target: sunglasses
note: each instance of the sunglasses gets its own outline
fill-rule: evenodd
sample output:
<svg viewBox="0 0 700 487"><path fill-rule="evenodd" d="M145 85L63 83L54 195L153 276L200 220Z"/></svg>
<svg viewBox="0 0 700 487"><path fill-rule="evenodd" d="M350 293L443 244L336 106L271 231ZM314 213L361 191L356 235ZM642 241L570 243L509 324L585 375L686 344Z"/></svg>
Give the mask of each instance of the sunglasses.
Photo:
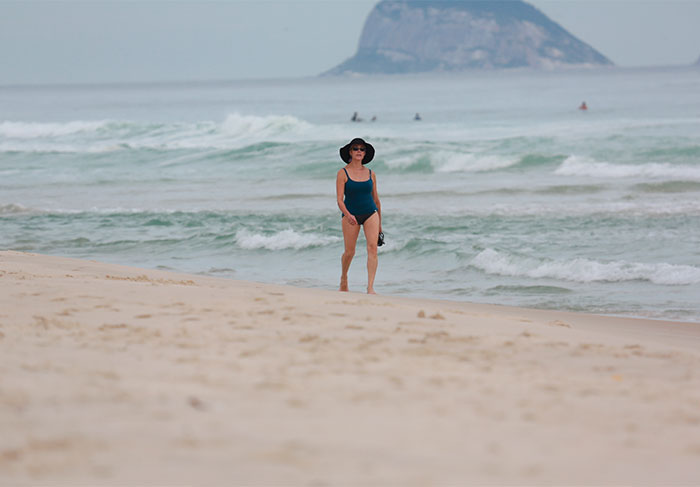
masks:
<svg viewBox="0 0 700 487"><path fill-rule="evenodd" d="M353 152L354 151L358 151L365 152L366 150L366 148L364 147L352 147Z"/></svg>

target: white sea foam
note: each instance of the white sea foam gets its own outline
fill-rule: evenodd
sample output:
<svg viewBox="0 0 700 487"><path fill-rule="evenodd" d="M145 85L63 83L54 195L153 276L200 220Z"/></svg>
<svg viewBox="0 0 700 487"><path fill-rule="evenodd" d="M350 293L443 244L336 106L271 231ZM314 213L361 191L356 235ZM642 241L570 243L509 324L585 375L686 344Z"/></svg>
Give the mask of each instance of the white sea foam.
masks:
<svg viewBox="0 0 700 487"><path fill-rule="evenodd" d="M108 125L111 122L103 120L104 121L73 121L62 123L17 122L7 121L0 123L0 136L18 139L27 139L51 137L57 137L81 133L92 133Z"/></svg>
<svg viewBox="0 0 700 487"><path fill-rule="evenodd" d="M458 153L446 151L439 151L432 155L433 164L436 168L437 172L480 172L489 171L506 168L516 165L519 161L515 158L508 158L490 154L462 153Z"/></svg>
<svg viewBox="0 0 700 487"><path fill-rule="evenodd" d="M314 126L303 120L289 115L256 116L234 113L228 115L222 123L208 122L201 122L187 126L179 127L175 133L166 138L161 137L139 143L148 148L154 147L168 149L195 149L199 148L216 149L234 149L261 142L288 142L307 139L314 134Z"/></svg>
<svg viewBox="0 0 700 487"><path fill-rule="evenodd" d="M6 204L4 205L0 204L0 216L6 216L23 215L35 213L40 213L40 210L29 208L19 204Z"/></svg>
<svg viewBox="0 0 700 487"><path fill-rule="evenodd" d="M565 176L579 176L603 178L632 178L636 177L658 179L700 180L700 168L686 165L673 165L666 163L622 164L613 164L606 162L600 162L574 155L569 157L555 170L555 174Z"/></svg>
<svg viewBox="0 0 700 487"><path fill-rule="evenodd" d="M271 138L293 136L307 133L314 128L309 123L290 115L254 116L234 113L228 115L220 127L221 132L227 136L239 138L261 138L267 140Z"/></svg>
<svg viewBox="0 0 700 487"><path fill-rule="evenodd" d="M542 278L550 278L584 283L599 282L617 282L641 280L663 285L687 285L700 283L700 268L694 266L663 263L650 264L619 261L603 262L582 258L578 258L568 261L563 261L540 259L511 255L491 249L485 249L473 258L471 262L472 266L489 274L515 277Z"/></svg>
<svg viewBox="0 0 700 487"><path fill-rule="evenodd" d="M493 154L474 152L461 152L446 150L437 150L431 148L416 146L401 147L396 155L391 154L386 159L386 163L391 169L407 168L415 166L428 165L436 172L443 173L454 173L461 172L468 173L493 171L510 167L518 164L518 157L505 157ZM411 154L406 155L407 151Z"/></svg>
<svg viewBox="0 0 700 487"><path fill-rule="evenodd" d="M43 142L39 142L34 140L23 143L0 143L0 153L10 153L14 152L23 153L54 153L77 154L93 154L113 152L130 148L127 144L107 143L88 144L82 143L78 144Z"/></svg>
<svg viewBox="0 0 700 487"><path fill-rule="evenodd" d="M123 149L156 149L161 150L206 148L230 149L264 141L283 142L317 138L319 133L312 124L290 115L253 116L234 113L229 115L221 122L212 121L182 122L165 124L147 123L132 121L74 121L62 123L0 122L0 152L68 152L83 153L104 152Z"/></svg>
<svg viewBox="0 0 700 487"><path fill-rule="evenodd" d="M236 241L240 247L251 250L256 249L277 250L292 249L296 250L313 247L320 246L339 241L338 237L327 236L315 234L310 234L298 233L291 229L287 229L271 235L266 235L253 233L244 229L236 233Z"/></svg>

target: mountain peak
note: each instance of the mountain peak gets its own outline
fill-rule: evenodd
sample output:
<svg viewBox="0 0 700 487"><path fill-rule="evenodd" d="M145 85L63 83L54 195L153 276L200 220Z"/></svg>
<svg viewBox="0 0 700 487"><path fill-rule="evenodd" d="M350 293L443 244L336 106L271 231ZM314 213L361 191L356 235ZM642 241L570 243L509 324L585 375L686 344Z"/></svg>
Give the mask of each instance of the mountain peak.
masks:
<svg viewBox="0 0 700 487"><path fill-rule="evenodd" d="M382 0L374 8L366 20L356 54L325 74L360 73L399 73L521 67L544 68L575 65L612 65L611 61L584 42L580 41L533 6L521 0L475 0L471 1L443 0Z"/></svg>

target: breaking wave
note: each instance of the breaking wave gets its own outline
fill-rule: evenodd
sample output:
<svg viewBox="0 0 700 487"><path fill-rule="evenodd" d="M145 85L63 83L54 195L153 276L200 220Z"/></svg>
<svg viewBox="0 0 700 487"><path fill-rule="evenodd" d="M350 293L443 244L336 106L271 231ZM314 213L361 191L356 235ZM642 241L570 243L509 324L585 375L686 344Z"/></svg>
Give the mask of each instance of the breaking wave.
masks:
<svg viewBox="0 0 700 487"><path fill-rule="evenodd" d="M254 233L247 230L242 230L237 233L235 238L237 243L241 248L249 250L263 249L268 250L278 250L291 249L298 250L302 249L322 246L340 241L340 238L325 235L309 233L298 233L291 229L288 229L269 235Z"/></svg>
<svg viewBox="0 0 700 487"><path fill-rule="evenodd" d="M234 149L262 142L287 142L314 136L315 129L312 124L290 115L253 116L234 113L229 115L221 122L210 121L165 123L108 120L94 121L73 121L62 123L43 123L3 121L0 125L0 152L61 152L90 153L129 149L177 150L182 149Z"/></svg>
<svg viewBox="0 0 700 487"><path fill-rule="evenodd" d="M17 122L5 121L0 124L0 136L8 138L19 139L27 139L53 137L59 137L68 135L94 133L101 129L109 126L110 121L73 121L62 123Z"/></svg>
<svg viewBox="0 0 700 487"><path fill-rule="evenodd" d="M514 277L543 278L548 278L585 283L598 282L616 282L642 280L662 285L688 285L700 283L700 268L694 266L663 263L648 264L621 261L603 262L583 258L579 258L567 261L538 259L511 255L491 249L485 249L472 259L471 266L490 274Z"/></svg>
<svg viewBox="0 0 700 487"><path fill-rule="evenodd" d="M674 165L666 163L622 164L613 164L605 162L599 162L577 156L570 156L555 170L555 174L565 176L580 176L602 178L633 178L637 177L659 179L700 180L700 167L684 165Z"/></svg>
<svg viewBox="0 0 700 487"><path fill-rule="evenodd" d="M4 205L0 204L0 217L5 216L24 215L37 213L41 213L41 211L36 209L28 208L22 205L18 204L6 204Z"/></svg>

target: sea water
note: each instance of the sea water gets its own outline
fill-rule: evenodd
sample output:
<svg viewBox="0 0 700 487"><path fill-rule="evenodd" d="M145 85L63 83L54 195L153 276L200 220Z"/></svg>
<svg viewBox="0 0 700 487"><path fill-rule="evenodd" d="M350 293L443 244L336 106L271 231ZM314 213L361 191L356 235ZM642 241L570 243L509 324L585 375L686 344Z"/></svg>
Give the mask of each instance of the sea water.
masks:
<svg viewBox="0 0 700 487"><path fill-rule="evenodd" d="M328 289L338 288L343 241L335 193L335 174L343 165L337 149L355 136L373 143L377 154L370 167L377 173L386 245L380 248L376 290L380 293L700 322L700 70L689 68L662 69L604 69L551 72L501 71L456 74L186 83L0 87L0 248L231 278ZM349 276L351 291L365 291L367 250L362 236ZM355 110L366 121L354 123L349 120ZM577 109L585 99L588 111Z"/></svg>

